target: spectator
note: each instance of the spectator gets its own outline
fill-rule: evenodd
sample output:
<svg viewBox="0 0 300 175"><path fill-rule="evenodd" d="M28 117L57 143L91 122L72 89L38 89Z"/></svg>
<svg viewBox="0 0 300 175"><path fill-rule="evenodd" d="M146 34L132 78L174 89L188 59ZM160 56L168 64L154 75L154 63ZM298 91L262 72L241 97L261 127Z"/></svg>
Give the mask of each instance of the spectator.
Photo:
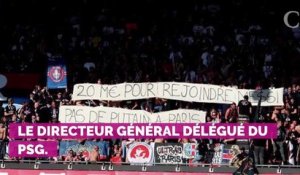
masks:
<svg viewBox="0 0 300 175"><path fill-rule="evenodd" d="M7 135L5 125L4 123L0 122L0 139L1 141L5 140Z"/></svg>
<svg viewBox="0 0 300 175"><path fill-rule="evenodd" d="M8 105L5 107L4 112L5 117L10 118L12 118L10 117L14 114L16 114L16 106L12 104L14 103L14 102L12 98L8 98Z"/></svg>
<svg viewBox="0 0 300 175"><path fill-rule="evenodd" d="M253 149L254 155L255 164L264 164L264 158L265 152L268 148L268 140L260 139L253 139L251 144L249 145L253 145Z"/></svg>
<svg viewBox="0 0 300 175"><path fill-rule="evenodd" d="M3 103L4 102L0 101L0 118L4 117L4 112Z"/></svg>
<svg viewBox="0 0 300 175"><path fill-rule="evenodd" d="M216 123L220 123L221 121L219 112L215 109L214 108L212 109L211 110L209 114L211 115L208 117L208 121L211 122Z"/></svg>
<svg viewBox="0 0 300 175"><path fill-rule="evenodd" d="M238 106L239 121L240 120L246 120L246 121L250 119L250 121L253 121L252 117L251 119L252 111L252 106L251 102L248 101L249 98L248 95L245 95L243 100L239 101Z"/></svg>
<svg viewBox="0 0 300 175"><path fill-rule="evenodd" d="M207 143L203 140L200 140L198 143L196 154L195 158L192 161L192 163L196 163L203 162L205 158L205 154L207 153L208 149Z"/></svg>
<svg viewBox="0 0 300 175"><path fill-rule="evenodd" d="M52 101L51 103L50 110L51 119L57 119L59 114L58 115L59 109L57 107L56 103L54 102L56 101Z"/></svg>
<svg viewBox="0 0 300 175"><path fill-rule="evenodd" d="M273 156L275 160L272 160L275 162L278 149L281 157L282 163L283 164L287 163L286 162L285 151L284 147L284 143L286 139L286 131L281 120L278 120L277 123L277 138L270 140L272 141L273 151Z"/></svg>
<svg viewBox="0 0 300 175"><path fill-rule="evenodd" d="M225 117L225 121L231 123L236 123L237 121L238 115L237 106L236 108L236 103L232 103L228 109L226 110Z"/></svg>
<svg viewBox="0 0 300 175"><path fill-rule="evenodd" d="M15 113L12 117L11 121L9 122L12 123L20 123L20 119L18 118L16 114Z"/></svg>
<svg viewBox="0 0 300 175"><path fill-rule="evenodd" d="M5 127L4 123L0 122L0 159L3 159L5 155L6 142L5 140L7 135L7 131Z"/></svg>
<svg viewBox="0 0 300 175"><path fill-rule="evenodd" d="M74 156L74 161L85 161L83 157L82 151L78 152L77 151L75 158Z"/></svg>
<svg viewBox="0 0 300 175"><path fill-rule="evenodd" d="M69 150L67 155L64 161L67 162L72 162L76 160L76 154L73 150Z"/></svg>
<svg viewBox="0 0 300 175"><path fill-rule="evenodd" d="M289 155L288 159L288 163L294 165L296 164L296 158L298 146L298 142L299 134L295 129L296 125L296 121L290 124L290 127L287 134L287 144Z"/></svg>
<svg viewBox="0 0 300 175"><path fill-rule="evenodd" d="M93 163L97 162L99 159L100 154L99 153L99 147L97 146L95 146L90 154L89 159L88 160Z"/></svg>
<svg viewBox="0 0 300 175"><path fill-rule="evenodd" d="M31 105L27 102L26 101L20 109L19 108L18 116L22 119L27 122L30 122L31 118L31 117L34 113L32 106L29 106Z"/></svg>
<svg viewBox="0 0 300 175"><path fill-rule="evenodd" d="M121 147L117 146L119 145L114 145L113 150L113 154L110 160L112 162L116 164L116 163L119 164L122 162L122 158L121 155L122 155L121 151L122 151Z"/></svg>

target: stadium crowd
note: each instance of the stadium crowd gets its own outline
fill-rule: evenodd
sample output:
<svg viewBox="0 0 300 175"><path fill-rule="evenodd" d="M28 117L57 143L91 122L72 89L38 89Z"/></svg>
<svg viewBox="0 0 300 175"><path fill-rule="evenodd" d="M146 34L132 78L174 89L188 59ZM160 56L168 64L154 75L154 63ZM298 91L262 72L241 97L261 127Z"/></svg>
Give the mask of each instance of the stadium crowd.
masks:
<svg viewBox="0 0 300 175"><path fill-rule="evenodd" d="M33 72L44 73L47 65L47 58L60 55L67 60L69 89L59 90L50 90L38 84L28 96L29 100L25 102L21 108L17 110L11 97L8 101L8 105L0 108L1 122L0 126L1 158L5 157L6 145L8 141L9 123L34 123L39 122L54 123L58 122L59 105L76 105L121 107L131 109L142 109L151 112L156 112L182 108L207 110L207 122L237 122L243 117L252 122L273 122L278 124L278 137L273 140L250 140L249 156L253 157L256 164L300 164L300 123L299 119L300 99L300 87L298 63L296 59L299 55L299 40L296 29L291 31L272 19L278 17L273 10L276 6L271 6L265 1L251 3L238 1L216 2L187 2L185 8L176 3L164 5L156 1L135 2L140 8L136 9L126 2L105 1L101 3L83 0L70 3L56 2L48 2L44 6L38 1L30 2L42 8L29 7L32 11L18 19L11 18L15 25L1 19L0 31L1 39L0 70L4 72ZM85 82L110 84L126 82L148 82L150 81L172 81L223 85L244 88L264 88L285 87L284 106L256 108L246 98L237 104L225 105L221 104L193 103L172 100L154 99L114 102L110 101L72 101L70 88L75 84ZM189 140L185 139L169 140L155 139L157 140L144 140L150 142L199 142L199 157L192 161L210 163L212 159L213 143L234 144L237 140ZM109 140L110 156L100 159L115 161L127 161L124 146L131 144L135 140ZM100 154L96 151L88 157L70 151L64 161L77 160L85 160L94 161L99 160ZM24 10L21 6L28 5L12 1L1 13L11 10L22 16ZM256 14L251 9L256 7L260 7ZM38 12L40 17L33 17ZM41 25L39 20L45 21Z"/></svg>

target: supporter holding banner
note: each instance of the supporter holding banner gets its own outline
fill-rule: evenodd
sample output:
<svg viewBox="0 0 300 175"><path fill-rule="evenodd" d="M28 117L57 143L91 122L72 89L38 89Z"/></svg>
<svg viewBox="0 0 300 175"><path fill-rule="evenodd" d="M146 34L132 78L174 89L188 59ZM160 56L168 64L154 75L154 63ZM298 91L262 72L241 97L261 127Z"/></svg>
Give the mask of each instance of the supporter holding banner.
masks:
<svg viewBox="0 0 300 175"><path fill-rule="evenodd" d="M66 67L64 59L60 56L54 56L50 58L48 58L48 62L47 81L47 86L49 89L53 89L66 88L67 86L67 74Z"/></svg>
<svg viewBox="0 0 300 175"><path fill-rule="evenodd" d="M121 108L105 107L101 106L99 107L77 106L60 106L59 118L60 122L65 123L205 123L206 112L202 111L186 109L173 110L164 112L154 113L150 113L144 110L132 110Z"/></svg>
<svg viewBox="0 0 300 175"><path fill-rule="evenodd" d="M130 100L143 99L156 97L166 99L186 101L191 102L212 103L229 104L233 102L237 103L242 100L245 95L249 96L249 100L253 105L257 105L260 98L262 99L261 106L279 106L283 105L283 88L271 89L258 90L248 89L238 89L229 87L207 84L180 83L176 82L158 82L156 83L126 83L110 85L98 84L76 84L73 89L73 94L72 99L75 100L92 100L90 99L115 101Z"/></svg>

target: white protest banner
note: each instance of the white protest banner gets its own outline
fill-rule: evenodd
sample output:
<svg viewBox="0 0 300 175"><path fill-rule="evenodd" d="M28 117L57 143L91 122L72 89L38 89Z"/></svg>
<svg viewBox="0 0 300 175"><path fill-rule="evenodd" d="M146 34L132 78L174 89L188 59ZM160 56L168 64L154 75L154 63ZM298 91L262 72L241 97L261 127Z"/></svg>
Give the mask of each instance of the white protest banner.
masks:
<svg viewBox="0 0 300 175"><path fill-rule="evenodd" d="M131 100L151 98L157 97L166 99L186 101L191 102L214 103L225 104L229 104L233 102L237 103L242 100L244 95L249 95L249 100L253 105L257 105L261 95L262 100L261 105L264 106L279 106L283 105L283 88L273 89L256 90L250 89L238 89L230 87L206 84L181 83L175 82L161 82L153 83L149 82L147 83L125 83L112 85L90 84L76 84L73 89L73 94L72 99L75 100L107 100L114 101Z"/></svg>
<svg viewBox="0 0 300 175"><path fill-rule="evenodd" d="M86 100L90 99L107 100L113 101L130 100L150 98L156 97L157 93L157 83L125 83L112 85L94 84L90 84L86 83L84 84L78 84L74 85L72 99L75 100Z"/></svg>
<svg viewBox="0 0 300 175"><path fill-rule="evenodd" d="M202 111L186 109L182 109L167 111L166 112L152 113L142 110L133 110L121 108L105 107L101 106L97 107L81 106L60 106L59 113L59 121L62 123L205 123L206 112Z"/></svg>
<svg viewBox="0 0 300 175"><path fill-rule="evenodd" d="M261 106L282 106L283 104L283 94L284 88L278 88L276 89L269 89L257 90L241 89L237 89L237 95L238 101L242 100L244 95L248 95L249 96L249 100L254 106L258 105L258 102L261 96Z"/></svg>
<svg viewBox="0 0 300 175"><path fill-rule="evenodd" d="M214 103L231 103L236 100L235 96L236 97L235 89L233 88L225 87L214 85L203 84L181 83L171 82L168 82L164 83L157 83L157 97L162 98L174 100L178 100L192 102Z"/></svg>

